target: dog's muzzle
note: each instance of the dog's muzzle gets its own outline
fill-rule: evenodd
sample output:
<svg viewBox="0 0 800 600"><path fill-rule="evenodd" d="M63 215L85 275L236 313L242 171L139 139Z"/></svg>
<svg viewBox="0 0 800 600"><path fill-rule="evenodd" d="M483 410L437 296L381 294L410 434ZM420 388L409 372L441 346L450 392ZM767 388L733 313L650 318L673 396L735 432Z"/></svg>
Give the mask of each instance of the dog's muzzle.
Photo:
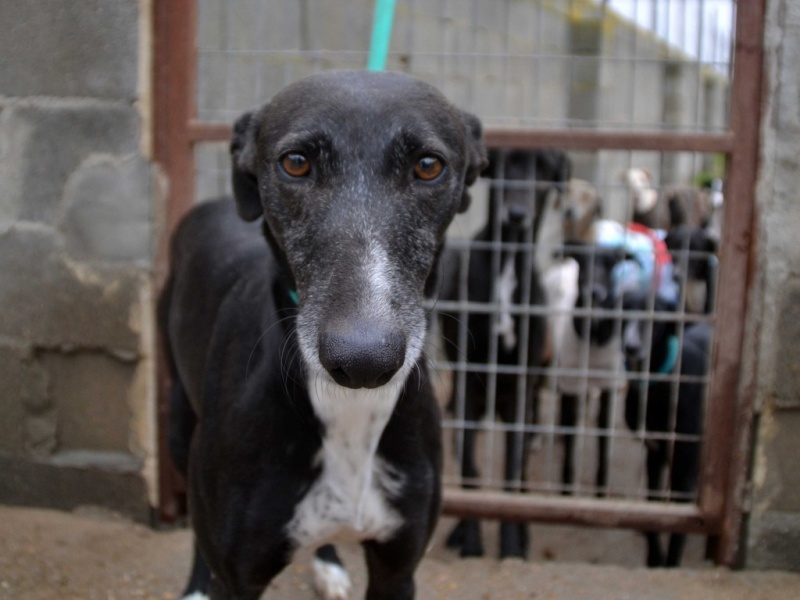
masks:
<svg viewBox="0 0 800 600"><path fill-rule="evenodd" d="M386 384L404 364L407 343L405 334L397 328L366 322L356 327L329 329L319 333L319 361L338 384L352 389L365 388L373 389Z"/></svg>

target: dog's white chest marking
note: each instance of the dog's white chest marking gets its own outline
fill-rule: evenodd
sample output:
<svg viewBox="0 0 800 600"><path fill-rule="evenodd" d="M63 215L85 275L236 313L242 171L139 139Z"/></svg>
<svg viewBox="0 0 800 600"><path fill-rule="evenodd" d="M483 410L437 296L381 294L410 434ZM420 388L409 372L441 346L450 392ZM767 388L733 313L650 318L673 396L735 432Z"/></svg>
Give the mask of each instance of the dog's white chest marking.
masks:
<svg viewBox="0 0 800 600"><path fill-rule="evenodd" d="M518 284L515 272L515 262L512 256L507 258L500 276L497 280L498 297L500 305L500 313L499 318L496 324L496 333L502 337L502 342L506 351L513 351L516 347L517 343L514 320L510 312L513 296Z"/></svg>
<svg viewBox="0 0 800 600"><path fill-rule="evenodd" d="M287 535L301 547L338 539L362 540L366 539L387 540L402 523L401 518L387 500L398 495L404 484L403 477L382 460L376 453L378 443L399 396L402 383L392 382L375 390L343 388L319 376L308 382L313 408L326 429L322 447L316 459L323 471L297 506L293 517L287 526Z"/></svg>

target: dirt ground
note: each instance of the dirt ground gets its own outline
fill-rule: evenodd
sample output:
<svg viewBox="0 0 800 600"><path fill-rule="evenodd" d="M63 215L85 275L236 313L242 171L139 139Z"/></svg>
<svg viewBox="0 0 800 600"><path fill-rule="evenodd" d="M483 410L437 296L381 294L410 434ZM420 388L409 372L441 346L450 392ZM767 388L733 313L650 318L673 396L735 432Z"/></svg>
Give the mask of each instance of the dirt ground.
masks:
<svg viewBox="0 0 800 600"><path fill-rule="evenodd" d="M533 527L534 551L531 560L460 559L442 546L442 538L452 525L451 519L443 519L433 548L420 567L417 577L419 599L502 600L594 599L681 600L775 600L800 598L800 574L749 571L733 572L713 567L702 561L702 544L693 539L687 558L688 568L673 571L641 569L643 544L636 534L558 527ZM191 547L190 534L185 528L159 532L98 510L86 509L71 513L0 506L0 600L175 600L186 577ZM265 597L276 600L314 599L308 556L301 556L273 584ZM363 597L365 577L357 547L344 547L341 551L355 582L354 598ZM492 524L485 524L487 553L497 548Z"/></svg>

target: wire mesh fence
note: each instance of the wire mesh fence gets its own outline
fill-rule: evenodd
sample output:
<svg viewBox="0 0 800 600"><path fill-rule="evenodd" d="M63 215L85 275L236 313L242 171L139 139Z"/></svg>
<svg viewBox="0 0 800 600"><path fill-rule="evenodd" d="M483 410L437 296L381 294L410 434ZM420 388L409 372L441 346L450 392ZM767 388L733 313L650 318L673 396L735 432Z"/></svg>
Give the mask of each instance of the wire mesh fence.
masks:
<svg viewBox="0 0 800 600"><path fill-rule="evenodd" d="M445 413L447 448L446 482L449 486L630 500L695 501L704 431L718 274L717 248L723 234L725 153L603 148L492 148L492 164L474 189L472 206L450 228L438 295L430 301L432 331L429 343L435 388ZM398 0L388 69L408 72L439 87L455 104L478 115L486 128L509 130L671 133L687 136L725 133L729 127L733 34L736 6L732 0L526 0ZM362 68L367 60L373 2L292 0L198 1L197 114L199 121L228 123L301 76L333 68ZM194 150L197 201L230 193L228 148L222 143L199 143ZM562 169L547 164L554 154Z"/></svg>

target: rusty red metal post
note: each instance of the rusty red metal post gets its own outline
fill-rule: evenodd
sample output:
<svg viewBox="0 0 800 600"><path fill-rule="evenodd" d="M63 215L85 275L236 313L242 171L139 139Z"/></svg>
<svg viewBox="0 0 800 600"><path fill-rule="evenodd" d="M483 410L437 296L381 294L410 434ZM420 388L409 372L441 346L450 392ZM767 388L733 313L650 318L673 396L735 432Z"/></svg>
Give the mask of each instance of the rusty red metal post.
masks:
<svg viewBox="0 0 800 600"><path fill-rule="evenodd" d="M157 290L161 290L168 268L168 242L170 234L182 216L193 202L194 185L193 143L189 135L189 124L195 113L195 94L197 9L196 0L156 0L153 5L154 43L154 130L153 135L156 160L168 179L168 194L155 263L155 285ZM157 409L158 429L159 519L171 521L182 513L184 483L169 462L166 436L168 421L169 377L165 358L160 342L157 351L158 404Z"/></svg>

